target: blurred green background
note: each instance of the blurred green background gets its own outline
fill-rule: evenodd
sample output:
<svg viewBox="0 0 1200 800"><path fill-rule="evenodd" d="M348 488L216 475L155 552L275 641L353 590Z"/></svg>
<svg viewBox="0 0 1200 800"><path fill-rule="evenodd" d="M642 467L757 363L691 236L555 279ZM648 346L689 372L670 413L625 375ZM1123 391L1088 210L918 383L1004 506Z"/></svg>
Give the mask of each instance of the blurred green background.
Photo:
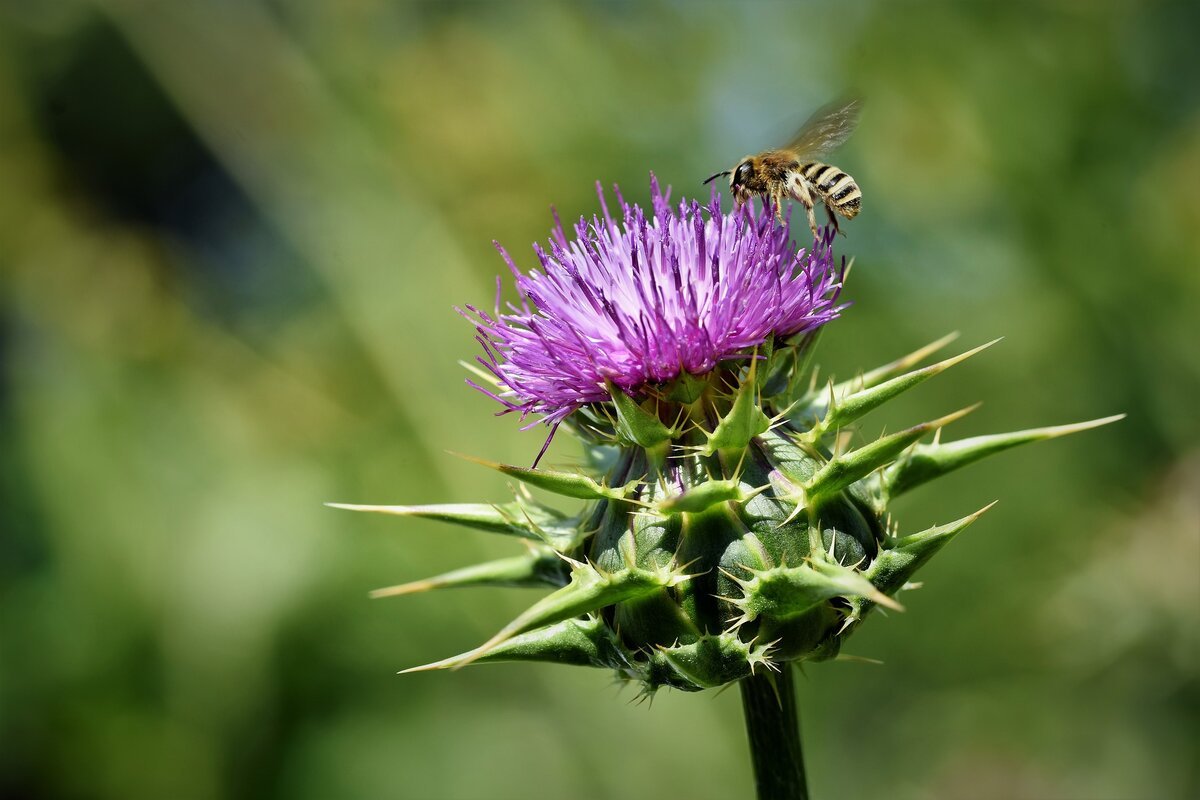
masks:
<svg viewBox="0 0 1200 800"><path fill-rule="evenodd" d="M926 570L905 614L873 619L845 649L886 663L810 665L799 684L812 786L820 798L1179 798L1200 796L1200 323L1200 6L1193 2L735 5L619 2L571 4L348 2L0 2L0 501L0 796L16 798L599 798L747 796L750 778L737 695L660 693L649 709L599 671L507 665L398 677L394 671L475 646L533 599L523 590L478 590L369 602L366 591L512 551L514 543L432 524L326 510L322 501L397 503L503 500L506 483L446 450L527 465L542 442L461 382L477 345L453 305L492 302L498 238L530 266L527 243L546 238L552 202L567 219L594 212L596 178L645 202L648 171L690 195L703 177L782 137L814 107L852 86L869 98L859 133L835 160L863 184L866 209L840 247L858 261L847 295L856 303L823 339L821 365L844 377L959 329L961 348L1005 335L1005 342L869 420L870 435L986 400L950 437L1129 413L1125 422L981 463L903 501L900 522L909 532L1002 502ZM578 458L564 438L547 463Z"/></svg>

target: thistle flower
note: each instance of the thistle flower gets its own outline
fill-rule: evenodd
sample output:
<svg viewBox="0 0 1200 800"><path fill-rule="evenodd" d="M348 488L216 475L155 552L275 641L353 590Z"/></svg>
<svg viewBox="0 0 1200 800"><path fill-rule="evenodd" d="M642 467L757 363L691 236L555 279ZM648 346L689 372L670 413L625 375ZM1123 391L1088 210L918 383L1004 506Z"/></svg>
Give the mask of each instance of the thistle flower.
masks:
<svg viewBox="0 0 1200 800"><path fill-rule="evenodd" d="M604 218L577 222L570 242L559 222L547 249L534 245L541 269L524 276L505 250L497 243L521 294L521 307L492 316L468 306L478 320L479 340L488 356L479 360L504 388L499 394L481 388L513 412L542 414L545 422L554 425L587 404L608 401L608 382L631 394L686 374L700 376L770 340L808 332L835 318L840 310L834 304L840 286L829 241L820 242L807 254L792 247L788 228L777 226L769 215L751 217L749 208L725 216L715 195L705 210L694 200L673 211L652 176L653 217L620 198L624 225L618 226L609 213L602 190L597 186Z"/></svg>
<svg viewBox="0 0 1200 800"><path fill-rule="evenodd" d="M473 385L533 424L563 425L581 440L590 466L585 472L485 463L521 483L511 503L339 507L440 520L520 538L527 546L522 554L375 592L377 597L469 585L542 586L552 590L478 648L413 670L452 668L474 663L536 660L607 668L651 694L664 685L691 692L741 681L749 720L776 700L745 694L747 687L787 662L830 659L876 606L900 610L896 598L921 566L987 508L919 532L906 532L888 513L892 499L1001 449L1092 428L1113 419L942 442L940 429L970 412L966 408L853 447L847 435L861 418L882 404L989 347L993 341L928 366L916 367L954 336L848 380L819 382L810 360L820 329L837 317L846 265L835 263L831 228L807 249L797 249L770 209L724 212L716 195L705 208L695 201L672 206L652 178L652 214L620 198L620 221L611 216L600 192L601 215L575 225L570 239L559 222L546 247L533 247L540 267L525 275L501 248L520 295L519 303L490 314L468 305L483 352ZM526 486L584 502L569 515L534 498ZM773 737L751 723L751 742ZM783 789L760 785L763 796L783 796ZM756 774L773 772L756 757ZM785 700L791 684L780 674Z"/></svg>

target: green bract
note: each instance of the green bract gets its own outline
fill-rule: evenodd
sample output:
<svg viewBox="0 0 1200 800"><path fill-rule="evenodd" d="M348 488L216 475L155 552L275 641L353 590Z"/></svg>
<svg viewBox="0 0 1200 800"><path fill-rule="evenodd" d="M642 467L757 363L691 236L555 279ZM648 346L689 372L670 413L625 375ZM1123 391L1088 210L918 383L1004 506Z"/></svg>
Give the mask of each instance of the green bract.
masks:
<svg viewBox="0 0 1200 800"><path fill-rule="evenodd" d="M581 439L596 470L590 474L484 463L531 487L583 503L569 516L537 500L522 487L510 503L409 506L348 506L342 508L430 518L525 539L524 553L374 593L379 596L458 586L545 586L552 590L482 645L467 653L413 669L457 668L472 663L530 660L604 667L652 692L663 685L691 691L721 686L788 661L829 659L876 605L900 609L895 597L928 559L987 509L914 534L894 523L887 507L895 497L980 458L1013 446L1081 431L1120 418L1112 417L1079 424L940 442L941 428L969 412L969 408L862 444L848 445L855 422L883 403L982 350L987 344L924 368L914 368L953 337L843 383L818 384L808 365L817 336L808 333L790 341L773 338L746 358L725 361L703 376L689 375L631 396L609 384L610 402L590 403L568 417L563 427Z"/></svg>

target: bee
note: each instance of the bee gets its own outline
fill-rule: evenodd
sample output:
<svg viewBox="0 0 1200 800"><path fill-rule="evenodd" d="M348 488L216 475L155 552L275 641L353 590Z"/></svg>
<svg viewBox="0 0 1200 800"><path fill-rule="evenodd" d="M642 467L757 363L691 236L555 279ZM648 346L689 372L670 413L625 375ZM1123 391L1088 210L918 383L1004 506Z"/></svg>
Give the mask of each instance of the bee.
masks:
<svg viewBox="0 0 1200 800"><path fill-rule="evenodd" d="M782 205L785 194L804 205L813 235L818 236L813 204L820 199L836 232L840 232L836 214L851 220L860 212L862 192L854 179L837 167L815 160L836 149L848 139L857 125L862 102L855 98L836 101L821 108L810 117L784 147L745 157L732 169L716 173L705 180L706 184L722 176L730 175L730 187L736 203L741 205L755 195L770 199L774 205L779 222L783 222Z"/></svg>

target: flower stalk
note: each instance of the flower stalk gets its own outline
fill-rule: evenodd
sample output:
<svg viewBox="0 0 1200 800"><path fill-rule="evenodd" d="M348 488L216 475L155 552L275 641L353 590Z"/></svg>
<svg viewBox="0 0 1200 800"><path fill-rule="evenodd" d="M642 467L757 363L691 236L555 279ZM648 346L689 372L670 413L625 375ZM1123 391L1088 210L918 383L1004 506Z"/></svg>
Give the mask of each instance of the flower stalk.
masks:
<svg viewBox="0 0 1200 800"><path fill-rule="evenodd" d="M756 794L759 800L807 800L809 796L802 752L800 724L791 668L784 668L779 674L750 676L739 683L756 787Z"/></svg>

